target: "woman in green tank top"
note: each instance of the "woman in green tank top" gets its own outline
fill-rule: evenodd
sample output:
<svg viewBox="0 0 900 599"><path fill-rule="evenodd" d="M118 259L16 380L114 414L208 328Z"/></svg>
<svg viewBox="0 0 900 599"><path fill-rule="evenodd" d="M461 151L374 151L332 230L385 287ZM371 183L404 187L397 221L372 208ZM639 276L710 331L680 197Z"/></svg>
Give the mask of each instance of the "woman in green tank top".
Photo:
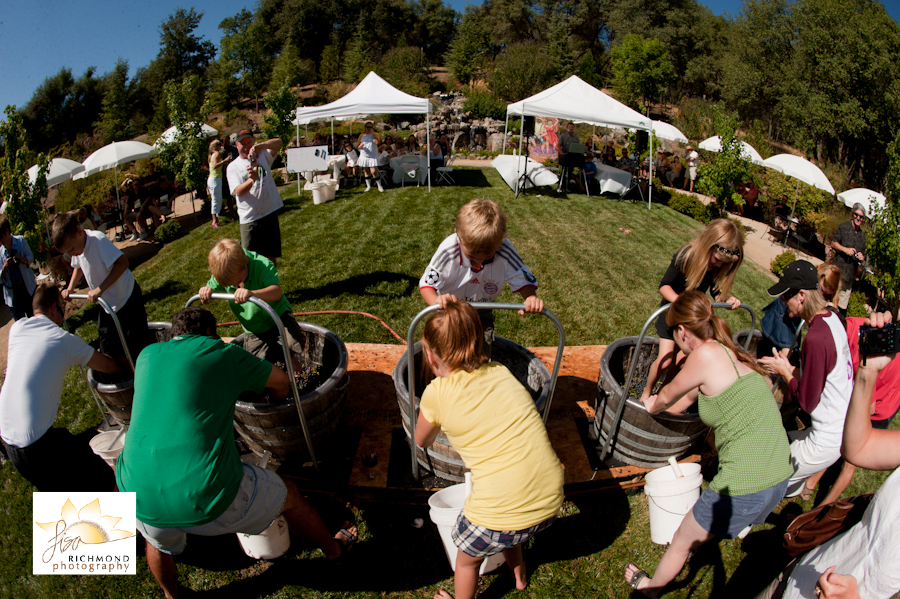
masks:
<svg viewBox="0 0 900 599"><path fill-rule="evenodd" d="M682 522L652 578L633 564L626 566L626 581L646 596L655 597L681 570L691 551L715 537L734 538L753 525L762 523L783 497L788 479L792 474L789 445L777 406L763 371L754 358L734 344L730 329L723 319L714 314L710 300L700 291L690 289L679 296L666 313L666 322L680 352L681 369L673 381L645 401L648 413L655 414L665 411L680 413L697 401L701 420L715 430L715 439L719 462L717 474Z"/></svg>

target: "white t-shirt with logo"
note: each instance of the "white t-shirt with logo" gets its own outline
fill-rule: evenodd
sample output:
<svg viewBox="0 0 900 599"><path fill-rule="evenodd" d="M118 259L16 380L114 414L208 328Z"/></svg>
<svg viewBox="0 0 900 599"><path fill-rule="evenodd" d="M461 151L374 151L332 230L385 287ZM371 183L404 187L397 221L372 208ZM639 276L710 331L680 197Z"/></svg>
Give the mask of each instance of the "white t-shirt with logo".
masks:
<svg viewBox="0 0 900 599"><path fill-rule="evenodd" d="M90 288L97 288L108 276L115 261L124 254L101 232L88 230L85 233L87 237L83 253L77 256L71 256L71 265L82 270ZM115 312L119 311L129 299L132 293L135 281L131 269L126 269L118 279L99 296L106 301Z"/></svg>
<svg viewBox="0 0 900 599"><path fill-rule="evenodd" d="M245 224L258 220L274 212L283 206L283 202L271 173L271 169L274 159L268 150L260 150L257 156L257 163L263 170L263 175L253 184L248 192L236 197L239 222ZM227 172L229 187L232 191L249 178L248 169L251 161L247 158L238 157L228 165Z"/></svg>
<svg viewBox="0 0 900 599"><path fill-rule="evenodd" d="M94 349L80 338L65 331L44 315L17 320L9 331L8 361L6 377L0 390L0 435L7 444L22 448L30 445L42 437L50 428L55 420L63 390L64 378L68 369L77 364L85 367L94 354Z"/></svg>
<svg viewBox="0 0 900 599"><path fill-rule="evenodd" d="M538 286L536 278L524 263L516 250L509 240L505 238L491 261L485 263L480 270L474 270L470 262L461 251L457 234L453 233L440 244L420 280L420 288L433 288L440 295L449 293L460 299L471 302L493 302L502 290L504 282L508 283L514 293L526 286Z"/></svg>

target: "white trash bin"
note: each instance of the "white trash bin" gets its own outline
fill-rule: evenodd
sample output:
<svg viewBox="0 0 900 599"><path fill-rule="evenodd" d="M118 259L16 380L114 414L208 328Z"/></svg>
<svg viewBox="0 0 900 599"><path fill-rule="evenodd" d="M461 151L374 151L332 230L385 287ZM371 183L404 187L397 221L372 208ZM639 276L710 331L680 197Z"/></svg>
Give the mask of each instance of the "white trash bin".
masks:
<svg viewBox="0 0 900 599"><path fill-rule="evenodd" d="M683 475L680 479L670 465L647 472L644 492L648 499L652 542L659 544L669 544L685 516L700 496L700 487L702 482L701 465L696 463L684 463L679 465Z"/></svg>
<svg viewBox="0 0 900 599"><path fill-rule="evenodd" d="M333 201L335 198L337 190L339 186L339 182L334 179L329 179L323 182L326 187L327 197L326 201Z"/></svg>
<svg viewBox="0 0 900 599"><path fill-rule="evenodd" d="M262 534L252 535L237 533L238 539L245 554L252 558L270 560L284 555L290 547L289 527L284 516L280 515Z"/></svg>
<svg viewBox="0 0 900 599"><path fill-rule="evenodd" d="M444 546L445 551L451 567L455 573L456 558L458 550L452 539L451 534L458 517L462 510L467 494L466 484L462 483L443 489L433 494L428 501L430 508L430 518L437 527ZM500 567L505 561L502 553L487 557L482 563L479 573L482 574L493 571Z"/></svg>

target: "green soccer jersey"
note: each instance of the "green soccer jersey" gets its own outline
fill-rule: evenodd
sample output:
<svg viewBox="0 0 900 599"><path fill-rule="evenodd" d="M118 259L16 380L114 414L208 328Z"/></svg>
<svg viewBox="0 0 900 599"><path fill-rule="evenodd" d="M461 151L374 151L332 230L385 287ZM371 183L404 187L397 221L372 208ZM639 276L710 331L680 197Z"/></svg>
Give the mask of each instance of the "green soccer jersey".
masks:
<svg viewBox="0 0 900 599"><path fill-rule="evenodd" d="M248 266L248 275L243 287L252 291L259 290L272 285L281 285L275 265L266 258L256 253L245 249L245 253L249 259ZM239 304L229 300L230 307L246 333L257 334L263 333L275 325L270 316L262 309L250 302ZM279 317L292 308L283 293L277 302L268 302ZM207 284L215 293L234 293L237 288L233 286L224 287L218 283L215 277L211 276Z"/></svg>
<svg viewBox="0 0 900 599"><path fill-rule="evenodd" d="M246 390L262 393L273 366L234 345L207 336L187 335L175 337L168 342L153 344L142 350L136 365L134 401L130 426L126 435L124 448L117 462L117 483L121 491L136 492L137 518L143 523L158 527L196 526L212 521L224 512L235 498L243 475L242 467L233 437L233 420L236 399Z"/></svg>

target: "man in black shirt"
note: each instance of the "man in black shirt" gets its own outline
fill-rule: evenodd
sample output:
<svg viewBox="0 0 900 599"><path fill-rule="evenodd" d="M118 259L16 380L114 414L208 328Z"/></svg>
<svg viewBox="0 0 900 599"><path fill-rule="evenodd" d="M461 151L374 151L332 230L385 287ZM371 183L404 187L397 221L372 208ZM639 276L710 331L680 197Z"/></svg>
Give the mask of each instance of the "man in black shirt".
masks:
<svg viewBox="0 0 900 599"><path fill-rule="evenodd" d="M857 276L858 269L865 261L866 235L861 226L866 216L865 208L857 202L853 207L851 220L840 225L833 238L831 245L835 252L833 262L841 272L841 291L838 298L838 307L843 315L846 315L853 284Z"/></svg>

